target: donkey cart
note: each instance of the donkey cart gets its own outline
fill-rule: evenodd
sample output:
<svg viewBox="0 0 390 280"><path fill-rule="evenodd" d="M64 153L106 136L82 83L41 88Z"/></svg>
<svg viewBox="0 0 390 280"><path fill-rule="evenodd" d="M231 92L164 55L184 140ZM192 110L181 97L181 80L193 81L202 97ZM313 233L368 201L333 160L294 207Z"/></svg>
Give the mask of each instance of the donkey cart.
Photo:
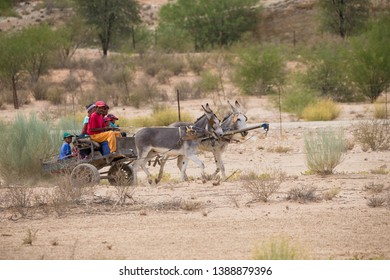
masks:
<svg viewBox="0 0 390 280"><path fill-rule="evenodd" d="M137 159L136 151L134 141L134 137L127 137L117 138L117 152L114 154L105 154L102 145L95 142L88 138L80 138L76 137L75 144L78 151L77 155L64 160L59 160L57 156L41 161L41 167L42 173L66 174L70 174L70 179L73 186L90 186L98 184L101 179L107 179L111 185L132 185L134 178L134 172L132 166L133 161Z"/></svg>

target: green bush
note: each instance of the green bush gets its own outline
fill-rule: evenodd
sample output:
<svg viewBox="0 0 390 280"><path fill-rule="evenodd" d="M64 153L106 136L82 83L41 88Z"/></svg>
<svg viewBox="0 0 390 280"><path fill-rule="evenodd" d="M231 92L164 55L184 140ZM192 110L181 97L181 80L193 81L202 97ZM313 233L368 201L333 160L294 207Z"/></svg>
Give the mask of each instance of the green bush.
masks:
<svg viewBox="0 0 390 280"><path fill-rule="evenodd" d="M345 146L344 135L342 130L334 130L327 128L329 129L321 129L317 131L312 131L304 134L304 147L306 159L306 164L310 171L320 174L324 175L333 173L334 168L341 162L342 156L345 150Z"/></svg>
<svg viewBox="0 0 390 280"><path fill-rule="evenodd" d="M282 110L287 112L296 114L297 116L302 117L303 110L310 104L315 103L316 99L316 94L312 91L302 86L298 85L293 85L293 87L287 90L285 94L282 95Z"/></svg>
<svg viewBox="0 0 390 280"><path fill-rule="evenodd" d="M269 93L276 86L284 84L285 74L284 59L280 50L272 46L262 47L254 47L241 50L239 62L234 66L234 82L244 94L251 95L263 95Z"/></svg>
<svg viewBox="0 0 390 280"><path fill-rule="evenodd" d="M0 141L2 144L2 150L0 154L0 176L7 182L16 182L27 179L31 179L39 177L40 173L40 160L49 157L59 151L61 138L58 131L52 130L48 124L36 118L36 115L31 115L29 118L22 115L18 115L13 123L7 126L3 124L1 128Z"/></svg>

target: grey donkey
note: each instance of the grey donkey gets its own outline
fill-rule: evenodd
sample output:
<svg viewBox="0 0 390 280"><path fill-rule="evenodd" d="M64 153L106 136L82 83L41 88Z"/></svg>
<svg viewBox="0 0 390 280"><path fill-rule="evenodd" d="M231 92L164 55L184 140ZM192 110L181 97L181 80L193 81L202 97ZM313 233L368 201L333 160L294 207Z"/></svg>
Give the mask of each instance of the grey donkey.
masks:
<svg viewBox="0 0 390 280"><path fill-rule="evenodd" d="M228 144L232 142L235 135L233 134L227 134L222 137L217 138L206 138L201 140L199 147L200 150L211 152L213 153L217 169L212 175L214 178L221 170L222 179L226 179L225 168L222 158L222 155L225 151L228 145ZM235 101L234 107L228 100L231 110L228 114L223 120L221 126L224 133L231 131L240 130L247 128L247 118L241 110L241 106L238 101ZM160 171L157 180L158 181L162 178L163 170L165 164L169 157L165 156L161 162ZM177 127L189 124L184 122L177 122L170 125L170 127ZM182 156L178 156L177 165L181 171L182 169L182 163L183 161ZM241 132L240 135L244 137L249 133L246 131Z"/></svg>
<svg viewBox="0 0 390 280"><path fill-rule="evenodd" d="M176 127L148 127L140 129L135 135L135 144L137 152L137 159L134 164L134 181L137 185L137 172L139 165L147 175L149 184L153 184L152 176L145 165L148 161L157 156L169 156L167 157L178 156L182 159L180 168L182 181L186 181L186 168L190 159L196 163L201 169L202 178L205 178L204 164L197 156L198 148L202 138L217 138L222 137L223 133L220 121L210 108L208 104L202 107L205 113L192 125L192 129L196 133L192 133L192 137L187 136L186 129L191 124L180 125Z"/></svg>

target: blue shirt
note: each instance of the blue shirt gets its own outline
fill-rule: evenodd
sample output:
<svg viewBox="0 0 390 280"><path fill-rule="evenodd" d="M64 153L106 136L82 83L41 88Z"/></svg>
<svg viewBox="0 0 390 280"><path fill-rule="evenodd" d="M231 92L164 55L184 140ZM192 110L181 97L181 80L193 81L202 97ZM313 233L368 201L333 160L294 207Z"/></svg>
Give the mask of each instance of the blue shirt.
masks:
<svg viewBox="0 0 390 280"><path fill-rule="evenodd" d="M70 145L68 143L64 142L62 145L60 152L59 158L60 160L64 159L69 158L69 157L72 153Z"/></svg>

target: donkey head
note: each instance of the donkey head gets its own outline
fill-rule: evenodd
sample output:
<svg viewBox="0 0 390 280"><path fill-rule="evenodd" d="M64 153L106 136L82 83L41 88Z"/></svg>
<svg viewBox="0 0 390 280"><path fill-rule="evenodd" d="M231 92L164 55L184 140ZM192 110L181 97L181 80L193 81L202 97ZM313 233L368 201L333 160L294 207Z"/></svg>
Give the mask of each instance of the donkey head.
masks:
<svg viewBox="0 0 390 280"><path fill-rule="evenodd" d="M214 137L219 138L223 136L223 132L220 121L210 108L208 103L207 102L206 106L201 105L205 113L205 115L208 121L206 126L206 130L211 133Z"/></svg>
<svg viewBox="0 0 390 280"><path fill-rule="evenodd" d="M226 117L224 119L222 123L222 127L226 130L239 130L244 129L247 127L246 120L247 122L247 117L241 111L241 106L238 101L235 101L235 106L231 105L231 104L228 100L228 103L232 109L232 113L231 113ZM240 133L244 137L248 134L247 130Z"/></svg>

